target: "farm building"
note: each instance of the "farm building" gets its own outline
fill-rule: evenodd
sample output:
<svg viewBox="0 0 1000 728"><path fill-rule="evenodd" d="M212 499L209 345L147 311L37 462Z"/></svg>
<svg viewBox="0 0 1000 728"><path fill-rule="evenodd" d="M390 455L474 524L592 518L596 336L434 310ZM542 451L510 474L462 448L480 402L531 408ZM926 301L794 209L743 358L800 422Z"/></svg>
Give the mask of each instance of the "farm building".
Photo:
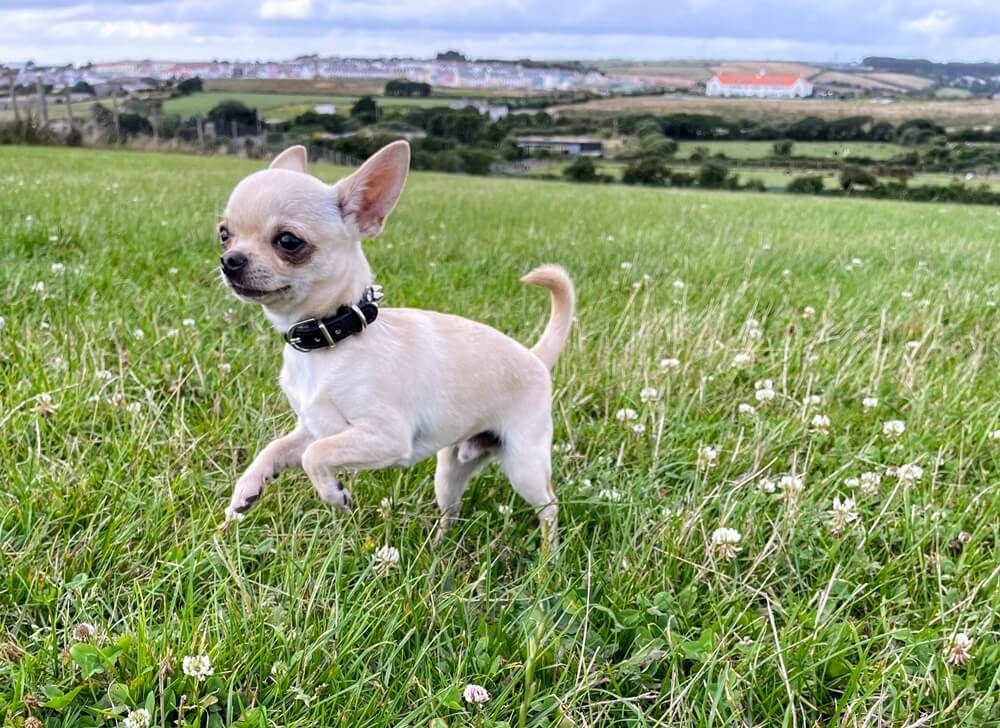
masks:
<svg viewBox="0 0 1000 728"><path fill-rule="evenodd" d="M719 74L710 79L706 85L706 96L777 98L804 98L813 94L813 84L801 77L788 75L770 75L760 72L756 74Z"/></svg>
<svg viewBox="0 0 1000 728"><path fill-rule="evenodd" d="M526 152L542 149L571 156L583 156L600 157L603 153L603 143L599 140L579 138L529 136L517 137L517 146Z"/></svg>

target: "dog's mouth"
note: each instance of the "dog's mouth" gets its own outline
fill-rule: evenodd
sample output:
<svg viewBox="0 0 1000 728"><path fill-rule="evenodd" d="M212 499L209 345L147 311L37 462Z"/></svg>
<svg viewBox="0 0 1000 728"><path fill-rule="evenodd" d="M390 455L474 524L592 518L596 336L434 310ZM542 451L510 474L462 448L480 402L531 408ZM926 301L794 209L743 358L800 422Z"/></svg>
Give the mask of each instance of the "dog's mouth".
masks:
<svg viewBox="0 0 1000 728"><path fill-rule="evenodd" d="M254 288L245 286L235 283L230 280L228 284L234 292L234 293L243 298L257 300L277 296L290 290L290 286L284 286L274 289L267 290Z"/></svg>

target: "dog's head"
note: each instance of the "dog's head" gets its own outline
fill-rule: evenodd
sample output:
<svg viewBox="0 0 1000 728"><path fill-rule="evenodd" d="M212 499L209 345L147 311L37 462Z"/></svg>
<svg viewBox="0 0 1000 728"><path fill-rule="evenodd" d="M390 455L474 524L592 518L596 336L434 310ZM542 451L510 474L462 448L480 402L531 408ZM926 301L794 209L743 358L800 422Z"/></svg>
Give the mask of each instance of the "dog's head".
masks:
<svg viewBox="0 0 1000 728"><path fill-rule="evenodd" d="M408 143L397 141L381 149L352 174L331 186L308 174L306 149L300 145L289 148L276 157L268 168L245 177L232 192L217 232L222 246L221 269L223 280L240 300L263 304L267 310L281 316L325 314L327 307L355 301L369 281L370 272L361 247L361 240L377 236L400 196L408 171L410 155Z"/></svg>

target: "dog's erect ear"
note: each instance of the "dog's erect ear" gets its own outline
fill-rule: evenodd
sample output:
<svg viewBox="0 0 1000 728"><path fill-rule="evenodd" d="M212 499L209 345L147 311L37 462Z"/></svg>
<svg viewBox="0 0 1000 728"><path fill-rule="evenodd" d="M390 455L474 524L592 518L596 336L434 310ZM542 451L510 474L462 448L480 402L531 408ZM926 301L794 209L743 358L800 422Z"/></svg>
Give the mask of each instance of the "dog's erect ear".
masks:
<svg viewBox="0 0 1000 728"><path fill-rule="evenodd" d="M386 218L393 210L401 193L408 173L410 158L410 147L406 141L396 141L384 147L371 157L356 171L336 184L335 189L344 220L355 225L364 238L373 238L381 232Z"/></svg>
<svg viewBox="0 0 1000 728"><path fill-rule="evenodd" d="M281 169L303 173L307 172L307 151L305 147L301 145L297 145L288 148L276 156L269 166L269 169Z"/></svg>

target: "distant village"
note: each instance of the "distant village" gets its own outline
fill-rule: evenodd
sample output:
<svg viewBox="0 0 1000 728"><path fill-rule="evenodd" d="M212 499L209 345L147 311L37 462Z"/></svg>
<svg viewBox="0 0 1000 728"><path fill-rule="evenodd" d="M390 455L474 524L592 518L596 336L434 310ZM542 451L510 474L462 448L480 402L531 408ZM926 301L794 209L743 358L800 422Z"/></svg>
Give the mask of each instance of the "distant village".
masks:
<svg viewBox="0 0 1000 728"><path fill-rule="evenodd" d="M44 66L29 62L4 64L11 74L0 82L6 85L12 79L19 87L40 83L54 88L71 87L83 81L96 89L108 84L141 86L144 81L180 80L197 77L204 79L377 79L396 78L425 83L438 87L524 91L551 91L584 90L614 92L640 90L646 85L643 81L606 75L597 71L547 65L499 61L391 59L372 59L307 56L280 62L242 62L228 61L194 62L131 60L80 65Z"/></svg>

